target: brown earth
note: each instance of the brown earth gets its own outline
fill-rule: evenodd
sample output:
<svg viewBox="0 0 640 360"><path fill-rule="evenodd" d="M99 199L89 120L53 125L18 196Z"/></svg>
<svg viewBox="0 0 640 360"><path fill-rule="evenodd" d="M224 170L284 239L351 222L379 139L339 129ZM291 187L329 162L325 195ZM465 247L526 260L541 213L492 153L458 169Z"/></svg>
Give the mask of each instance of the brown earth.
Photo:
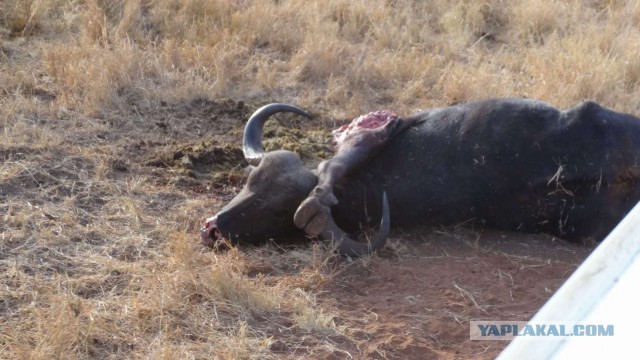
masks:
<svg viewBox="0 0 640 360"><path fill-rule="evenodd" d="M329 258L321 271L329 277L318 276L318 284L300 285L312 290L318 300L319 308L332 315L338 332L328 332L299 329L283 319L264 320L259 327L274 340L270 349L277 358L362 359L494 359L509 342L503 341L470 341L470 320L489 320L528 321L564 281L590 253L591 247L571 243L548 236L463 227L418 229L407 232L396 231L387 248L373 256L358 260ZM294 279L310 269L290 263L291 258L277 260L278 254L266 263L262 259L268 251L248 249L253 259L251 276L267 276L272 282L297 283Z"/></svg>
<svg viewBox="0 0 640 360"><path fill-rule="evenodd" d="M504 341L470 341L469 336L469 320L500 320L527 321L535 313L590 252L590 248L565 242L548 236L486 230L461 229L414 231L402 234L393 244L399 255L386 258L384 254L372 258L367 266L343 272L329 285L322 298L336 307L340 320L359 330L349 334L358 349L368 357L417 359L436 358L452 359L479 358L493 359L508 343Z"/></svg>

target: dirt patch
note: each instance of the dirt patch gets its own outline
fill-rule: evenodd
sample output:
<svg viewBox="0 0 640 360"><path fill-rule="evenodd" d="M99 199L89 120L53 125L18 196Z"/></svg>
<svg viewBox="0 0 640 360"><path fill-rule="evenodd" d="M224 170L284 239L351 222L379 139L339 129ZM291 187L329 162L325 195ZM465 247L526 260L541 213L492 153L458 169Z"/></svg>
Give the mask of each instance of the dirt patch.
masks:
<svg viewBox="0 0 640 360"><path fill-rule="evenodd" d="M329 159L333 154L334 150L331 141L330 131L323 129L304 130L284 125L280 122L276 123L272 122L265 125L264 134L264 146L267 151L282 149L295 152L303 159L308 162L314 163L322 159Z"/></svg>
<svg viewBox="0 0 640 360"><path fill-rule="evenodd" d="M320 272L309 277L309 257L318 256L307 248L280 249L280 256L262 248L246 249L252 258L251 265L245 270L247 276L262 278L273 284L285 284L308 291L317 298L317 309L329 317L334 326L327 330L300 328L290 320L294 315L283 312L254 320L253 327L271 338L270 353L278 358L355 359L494 359L508 343L504 341L470 341L468 324L473 320L493 320L528 321L592 251L592 247L571 243L548 236L481 229L459 228L434 229L425 228L408 231L394 231L387 247L371 257L353 260L336 257L321 260Z"/></svg>
<svg viewBox="0 0 640 360"><path fill-rule="evenodd" d="M355 264L338 275L321 296L325 305L336 308L336 322L347 327L346 334L352 344L344 344L347 350L355 346L354 352L363 354L367 358L423 359L428 358L460 359L473 358L494 359L508 343L503 341L469 341L469 320L501 320L528 321L590 252L591 248L569 243L546 236L487 230L479 232L463 229L442 232L428 229L403 234L393 242L398 254L387 258L377 256L364 263Z"/></svg>
<svg viewBox="0 0 640 360"><path fill-rule="evenodd" d="M144 165L161 168L170 168L173 173L179 176L187 176L196 179L207 181L214 187L233 186L239 186L244 180L246 176L244 169L248 164L244 159L244 156L240 148L227 145L225 146L217 146L203 142L195 145L170 146L156 150L159 154L154 156L149 160L145 161Z"/></svg>
<svg viewBox="0 0 640 360"><path fill-rule="evenodd" d="M242 132L242 125L248 118L256 106L240 101L236 101L229 99L216 100L200 99L195 99L187 102L173 103L161 102L160 107L135 109L131 113L143 119L153 119L153 130L166 134L170 134L172 139L198 138L202 136L215 135L219 136L226 135L234 139L238 139ZM231 140L219 137L215 140Z"/></svg>

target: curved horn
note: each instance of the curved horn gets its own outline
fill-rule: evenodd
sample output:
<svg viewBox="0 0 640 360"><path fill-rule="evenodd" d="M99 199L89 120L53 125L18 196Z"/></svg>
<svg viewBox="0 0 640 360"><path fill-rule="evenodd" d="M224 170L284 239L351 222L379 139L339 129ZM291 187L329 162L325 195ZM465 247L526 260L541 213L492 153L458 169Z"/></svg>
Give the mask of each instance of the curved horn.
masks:
<svg viewBox="0 0 640 360"><path fill-rule="evenodd" d="M266 105L255 111L246 124L243 137L243 150L245 158L251 165L256 166L258 165L264 153L264 149L262 143L262 136L264 124L269 117L279 112L291 112L310 118L312 117L306 112L294 106L280 103L275 103Z"/></svg>
<svg viewBox="0 0 640 360"><path fill-rule="evenodd" d="M385 245L390 229L390 213L386 191L383 194L383 214L379 229L378 230L368 243L359 242L352 239L336 225L332 217L330 216L326 227L320 236L324 239L335 239L338 243L337 251L342 255L345 255L357 257L370 253L381 248Z"/></svg>

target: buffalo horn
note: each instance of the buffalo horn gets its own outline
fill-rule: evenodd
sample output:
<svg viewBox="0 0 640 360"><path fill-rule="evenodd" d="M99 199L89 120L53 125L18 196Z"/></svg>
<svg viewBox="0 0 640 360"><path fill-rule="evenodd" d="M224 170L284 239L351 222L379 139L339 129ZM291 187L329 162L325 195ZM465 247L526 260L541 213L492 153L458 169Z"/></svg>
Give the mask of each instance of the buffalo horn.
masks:
<svg viewBox="0 0 640 360"><path fill-rule="evenodd" d="M246 161L250 164L254 166L258 165L264 153L264 149L262 143L262 136L264 124L269 117L279 112L291 112L310 118L312 117L306 112L294 106L280 103L273 103L264 106L254 112L246 124L243 137L243 150Z"/></svg>
<svg viewBox="0 0 640 360"><path fill-rule="evenodd" d="M383 213L379 228L375 235L366 243L357 241L351 238L336 225L332 217L329 217L327 225L321 236L324 240L335 240L337 243L337 251L342 255L357 257L370 253L381 248L385 245L390 229L390 212L386 192L383 192Z"/></svg>

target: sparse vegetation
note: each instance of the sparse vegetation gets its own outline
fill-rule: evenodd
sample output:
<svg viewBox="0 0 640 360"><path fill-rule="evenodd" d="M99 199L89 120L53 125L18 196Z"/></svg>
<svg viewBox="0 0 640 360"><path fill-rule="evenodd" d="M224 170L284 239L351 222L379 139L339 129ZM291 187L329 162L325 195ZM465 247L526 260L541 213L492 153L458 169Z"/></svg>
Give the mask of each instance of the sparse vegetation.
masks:
<svg viewBox="0 0 640 360"><path fill-rule="evenodd" d="M414 255L403 242L392 243L392 259L364 259L352 263L337 260L319 246L305 246L282 252L277 245L215 253L201 249L196 240L201 220L230 199L241 184L244 164L238 152L243 121L259 105L270 101L293 102L317 115L315 123L283 116L280 125L270 124L268 146L292 148L308 158L328 156L330 149L326 135L336 124L365 112L385 107L401 113L480 98L509 96L542 99L562 108L590 98L618 110L640 115L640 3L631 1L489 0L485 1L207 0L5 0L0 3L0 358L42 359L57 358L175 358L380 357L410 357L411 337L379 339L372 335L373 311L349 305L363 316L349 315L328 291L342 289L334 279L352 271L366 278L379 262L391 261L390 268ZM426 311L421 334L453 314L463 313L461 306L491 311L481 289L455 279L442 283L455 306L438 314ZM446 358L474 354L436 334L428 338L441 346L436 349L419 339L414 343ZM495 269L505 287L517 286L517 270ZM509 257L497 249L508 261L549 265L545 258ZM472 235L474 256L497 250L486 248ZM568 269L544 287L557 287ZM503 344L497 344L482 356L494 356ZM392 324L384 328L393 332L404 327ZM535 308L513 315L524 317Z"/></svg>

